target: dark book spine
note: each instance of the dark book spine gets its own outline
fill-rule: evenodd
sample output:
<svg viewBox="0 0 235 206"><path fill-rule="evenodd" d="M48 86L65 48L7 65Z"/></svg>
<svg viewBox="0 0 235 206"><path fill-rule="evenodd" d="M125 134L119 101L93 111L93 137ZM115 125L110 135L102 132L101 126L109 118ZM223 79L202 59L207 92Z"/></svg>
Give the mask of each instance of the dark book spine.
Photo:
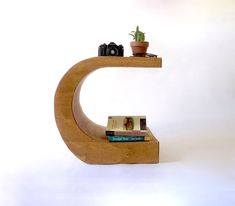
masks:
<svg viewBox="0 0 235 206"><path fill-rule="evenodd" d="M114 131L106 130L106 136L146 136L148 135L147 130L142 131L138 130L126 131Z"/></svg>
<svg viewBox="0 0 235 206"><path fill-rule="evenodd" d="M115 136L114 131L106 131L106 136L114 136L114 134Z"/></svg>

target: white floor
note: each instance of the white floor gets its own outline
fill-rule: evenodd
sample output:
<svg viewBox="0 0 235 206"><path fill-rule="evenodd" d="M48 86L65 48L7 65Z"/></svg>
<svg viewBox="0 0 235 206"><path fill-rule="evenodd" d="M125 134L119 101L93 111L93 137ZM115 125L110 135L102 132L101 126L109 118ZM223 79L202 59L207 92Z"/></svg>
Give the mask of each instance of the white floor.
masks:
<svg viewBox="0 0 235 206"><path fill-rule="evenodd" d="M76 158L66 147L55 129L53 134L53 138L46 143L45 138L37 139L40 149L34 144L28 142L24 139L18 144L20 155L16 153L1 163L1 194L0 199L1 205L13 206L50 205L54 205L58 206L67 205L73 206L77 205L86 206L98 205L106 206L134 204L135 205L164 205L168 206L189 205L201 206L212 205L235 205L235 129L234 125L235 121L231 116L226 118L214 120L214 122L187 122L182 124L159 129L158 134L161 145L160 156L160 164L103 165L87 165ZM34 148L27 148L26 144L30 147L34 146ZM43 143L48 144L43 148ZM7 150L11 150L10 146ZM13 162L9 162L12 158Z"/></svg>

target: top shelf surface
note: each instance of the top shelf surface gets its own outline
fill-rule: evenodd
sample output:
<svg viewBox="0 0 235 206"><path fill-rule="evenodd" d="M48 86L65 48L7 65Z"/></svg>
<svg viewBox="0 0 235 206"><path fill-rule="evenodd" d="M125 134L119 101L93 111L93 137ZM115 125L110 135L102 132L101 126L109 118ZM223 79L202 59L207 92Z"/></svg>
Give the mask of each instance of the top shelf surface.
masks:
<svg viewBox="0 0 235 206"><path fill-rule="evenodd" d="M150 57L123 57L113 56L115 57L107 56L97 56L99 57L93 57L83 61L85 61L89 60L89 63L93 62L94 63L100 68L101 67L162 67L162 58Z"/></svg>

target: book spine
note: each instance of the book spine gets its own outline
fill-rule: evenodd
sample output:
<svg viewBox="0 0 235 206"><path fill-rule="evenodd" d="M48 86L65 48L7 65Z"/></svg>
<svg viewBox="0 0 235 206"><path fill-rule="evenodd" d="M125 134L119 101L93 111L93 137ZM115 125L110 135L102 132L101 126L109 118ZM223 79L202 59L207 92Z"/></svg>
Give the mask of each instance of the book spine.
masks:
<svg viewBox="0 0 235 206"><path fill-rule="evenodd" d="M109 141L112 142L127 142L142 141L149 141L150 139L150 137L146 136L147 137L141 136L108 136Z"/></svg>
<svg viewBox="0 0 235 206"><path fill-rule="evenodd" d="M137 130L131 131L112 131L106 130L106 135L109 136L146 136L148 135L147 130L145 131L138 130L137 132Z"/></svg>

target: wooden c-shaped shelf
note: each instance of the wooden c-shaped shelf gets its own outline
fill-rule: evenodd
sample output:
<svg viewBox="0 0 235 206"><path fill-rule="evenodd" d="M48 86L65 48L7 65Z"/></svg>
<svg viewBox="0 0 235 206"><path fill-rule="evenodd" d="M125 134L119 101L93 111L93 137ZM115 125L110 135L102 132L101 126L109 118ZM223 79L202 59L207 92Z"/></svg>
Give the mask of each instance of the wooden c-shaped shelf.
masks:
<svg viewBox="0 0 235 206"><path fill-rule="evenodd" d="M129 163L159 163L159 142L153 135L151 141L141 142L120 142L110 143L105 136L105 127L96 124L87 117L82 110L80 103L80 91L85 78L92 72L100 68L107 67L161 67L161 58L126 57L95 57L81 61L74 65L62 78L58 86L55 94L54 105L55 117L57 126L64 141L68 147L78 158L87 163L94 164L106 164Z"/></svg>

